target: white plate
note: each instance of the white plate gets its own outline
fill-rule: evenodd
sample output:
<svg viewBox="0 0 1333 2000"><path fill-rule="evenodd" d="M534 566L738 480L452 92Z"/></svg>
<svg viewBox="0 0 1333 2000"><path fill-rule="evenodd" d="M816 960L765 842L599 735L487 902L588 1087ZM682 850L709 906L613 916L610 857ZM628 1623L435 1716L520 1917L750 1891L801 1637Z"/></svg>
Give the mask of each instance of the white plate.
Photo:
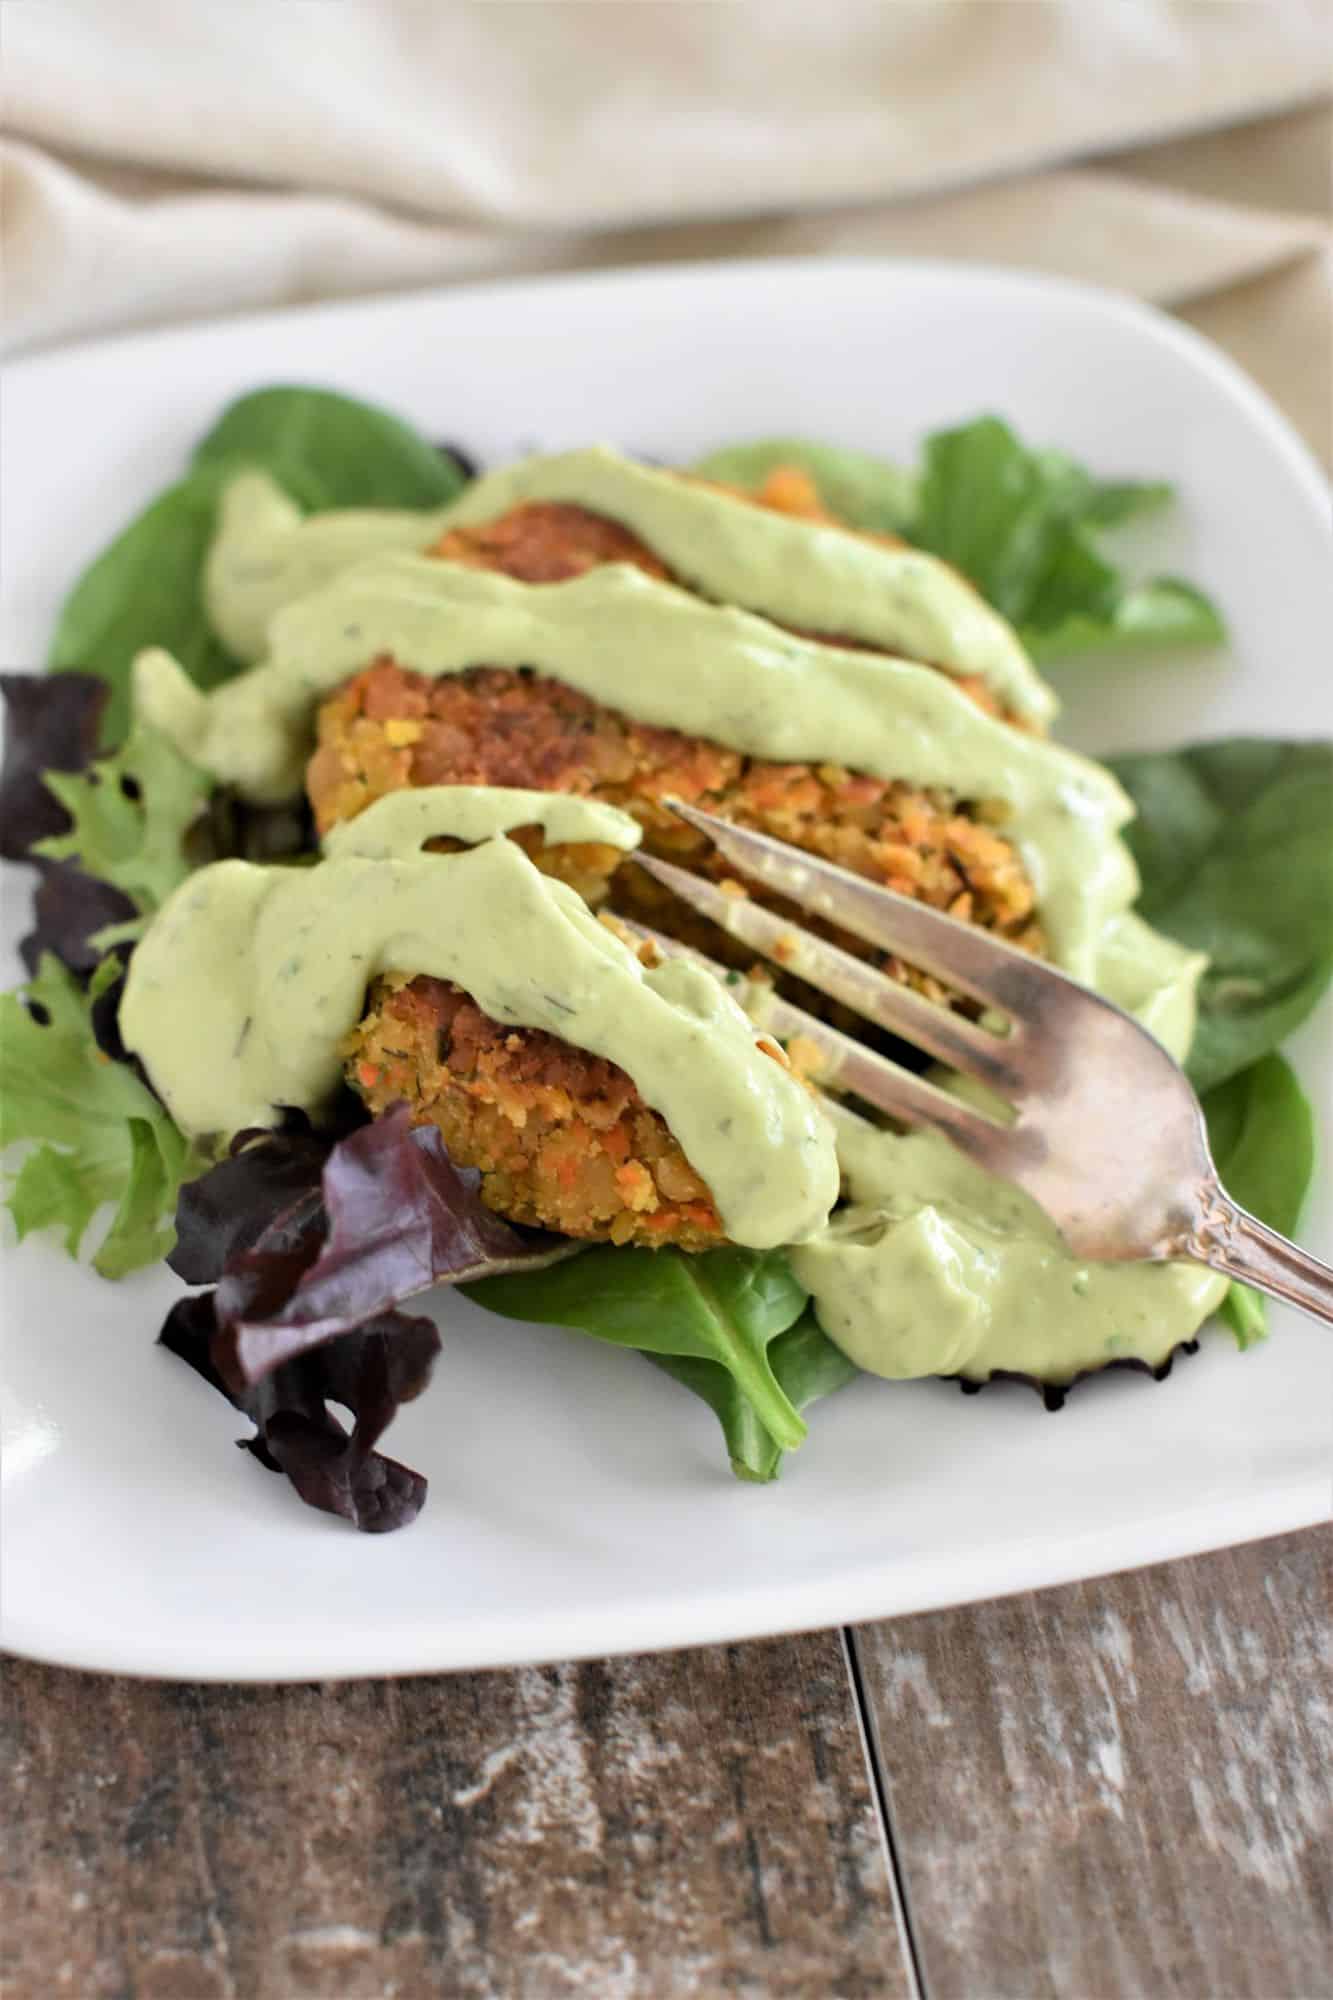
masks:
<svg viewBox="0 0 1333 2000"><path fill-rule="evenodd" d="M109 1286L31 1240L5 1260L3 1639L12 1650L86 1667L197 1677L284 1678L468 1667L721 1640L904 1612L1092 1575L1308 1524L1327 1509L1333 1337L1280 1311L1267 1346L1241 1357L1220 1331L1164 1385L1108 1376L1050 1417L1028 1390L860 1382L814 1411L810 1439L772 1488L731 1481L712 1414L641 1360L567 1333L508 1324L442 1296L445 1349L432 1389L394 1425L388 1448L430 1475L427 1511L408 1532L372 1539L301 1507L288 1487L229 1444L244 1425L152 1337L175 1284L164 1272ZM670 458L743 436L794 431L905 456L927 429L990 409L1112 474L1148 473L1177 481L1184 503L1153 534L1153 563L1195 577L1222 601L1235 639L1228 655L1066 674L1068 734L1091 750L1156 746L1235 731L1304 735L1328 730L1327 498L1316 468L1256 389L1200 339L1136 305L1065 283L929 265L819 262L656 270L307 310L101 344L11 366L5 386L4 661L37 663L59 598L85 559L182 463L187 447L229 397L259 384L310 379L390 402L434 436L460 440L489 457L603 437ZM1327 1014L1298 1043L1306 1083L1328 1098Z"/></svg>

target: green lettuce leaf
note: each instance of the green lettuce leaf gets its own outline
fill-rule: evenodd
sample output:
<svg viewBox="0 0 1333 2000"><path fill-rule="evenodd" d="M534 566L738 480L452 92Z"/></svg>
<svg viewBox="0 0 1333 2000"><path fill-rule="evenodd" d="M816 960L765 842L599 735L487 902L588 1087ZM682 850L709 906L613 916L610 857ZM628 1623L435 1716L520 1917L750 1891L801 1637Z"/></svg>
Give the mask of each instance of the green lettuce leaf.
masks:
<svg viewBox="0 0 1333 2000"><path fill-rule="evenodd" d="M36 1144L17 1169L8 1201L20 1239L36 1228L59 1228L72 1255L77 1253L95 1213L105 1202L118 1204L109 1228L91 1262L100 1274L112 1278L161 1258L172 1245L176 1189L195 1165L185 1138L128 1064L110 1060L96 1043L91 1008L119 975L116 961L104 960L85 992L56 959L47 956L26 988L0 996L0 1151L25 1140Z"/></svg>
<svg viewBox="0 0 1333 2000"><path fill-rule="evenodd" d="M304 505L325 507L435 508L453 499L467 482L459 465L394 416L379 407L326 390L297 386L276 386L251 393L232 403L196 448L193 463L196 469L221 461L232 469L240 461L264 467L285 485L297 474L308 492L318 488L319 499L306 498Z"/></svg>
<svg viewBox="0 0 1333 2000"><path fill-rule="evenodd" d="M385 411L340 395L315 389L278 387L244 397L230 407L197 448L191 471L151 502L83 572L61 609L48 661L51 671L78 670L99 674L113 689L103 721L103 742L120 743L130 724L130 668L134 655L145 646L160 645L171 651L201 687L213 687L243 668L212 634L203 606L202 573L221 491L238 470L251 466L267 470L307 511L342 506L432 506L444 504L466 484L462 469Z"/></svg>
<svg viewBox="0 0 1333 2000"><path fill-rule="evenodd" d="M130 725L130 668L136 652L157 644L170 650L200 686L208 689L232 676L240 666L213 635L204 616L201 589L202 566L213 531L218 496L224 480L221 468L213 467L177 482L158 497L86 568L65 600L57 622L48 661L49 670L97 673L113 690L102 719L102 741L109 745L122 741Z"/></svg>
<svg viewBox="0 0 1333 2000"><path fill-rule="evenodd" d="M852 527L871 532L908 534L918 504L916 475L888 461L857 451L796 438L777 438L730 445L711 452L690 469L700 476L746 489L756 489L776 467L795 466L810 475L826 507Z"/></svg>
<svg viewBox="0 0 1333 2000"><path fill-rule="evenodd" d="M1218 611L1194 585L1168 576L1131 586L1104 552L1100 538L1105 531L1170 502L1172 489L1161 482L1101 481L1065 453L1028 449L1000 419L990 416L928 437L919 474L861 452L783 437L721 447L697 462L691 470L727 483L754 489L776 466L792 464L810 473L826 505L852 528L900 534L951 563L1017 628L1034 659L1044 662L1098 652L1214 644L1225 635Z"/></svg>
<svg viewBox="0 0 1333 2000"><path fill-rule="evenodd" d="M1108 612L1097 616L1085 610L1068 610L1046 629L1027 626L1022 631L1030 656L1039 664L1103 651L1121 652L1152 648L1203 646L1218 643L1225 635L1216 610L1202 593L1182 579L1163 577L1128 589L1114 599Z"/></svg>
<svg viewBox="0 0 1333 2000"><path fill-rule="evenodd" d="M1202 1100L1213 1157L1226 1191L1252 1214L1287 1236L1295 1233L1316 1165L1313 1110L1291 1068L1279 1054L1270 1053L1209 1091ZM1233 1283L1222 1310L1243 1350L1263 1337L1267 1329L1266 1299L1251 1288Z"/></svg>
<svg viewBox="0 0 1333 2000"><path fill-rule="evenodd" d="M49 858L75 861L83 873L108 881L132 899L144 914L151 914L192 870L183 845L186 831L195 820L211 787L211 779L183 756L168 739L145 724L137 724L121 750L93 762L83 774L48 772L44 782L72 819L70 831L38 842L33 851Z"/></svg>
<svg viewBox="0 0 1333 2000"><path fill-rule="evenodd" d="M761 1422L731 1373L719 1363L701 1359L655 1354L648 1358L708 1404L722 1426L732 1469L737 1477L761 1484L777 1478L785 1453ZM861 1371L826 1335L808 1305L798 1321L771 1340L767 1358L773 1373L791 1405L799 1412L852 1380Z"/></svg>
<svg viewBox="0 0 1333 2000"><path fill-rule="evenodd" d="M1308 1016L1333 977L1333 744L1238 738L1174 752L1131 755L1105 760L1134 800L1138 815L1125 831L1143 880L1139 911L1150 923L1192 948L1207 952L1211 961L1201 983L1198 1027L1186 1069L1202 1095L1267 1055Z"/></svg>
<svg viewBox="0 0 1333 2000"><path fill-rule="evenodd" d="M784 1253L728 1248L693 1256L671 1249L656 1251L603 1246L543 1271L499 1276L462 1288L470 1299L504 1316L565 1326L648 1355L711 1405L722 1424L732 1462L743 1477L772 1478L782 1453L799 1445L806 1433L797 1401L822 1392L840 1370L813 1338L796 1345L784 1359L794 1394L780 1380L773 1357L780 1337L797 1327L808 1297L793 1275Z"/></svg>
<svg viewBox="0 0 1333 2000"><path fill-rule="evenodd" d="M1189 585L1167 577L1131 588L1100 548L1099 533L1170 500L1170 488L1158 482L1101 482L1062 452L1028 450L999 418L988 417L932 436L926 441L917 512L906 530L911 539L960 569L1016 628L1036 659L1067 657L1092 650L1213 643L1225 635L1219 614L1202 594Z"/></svg>

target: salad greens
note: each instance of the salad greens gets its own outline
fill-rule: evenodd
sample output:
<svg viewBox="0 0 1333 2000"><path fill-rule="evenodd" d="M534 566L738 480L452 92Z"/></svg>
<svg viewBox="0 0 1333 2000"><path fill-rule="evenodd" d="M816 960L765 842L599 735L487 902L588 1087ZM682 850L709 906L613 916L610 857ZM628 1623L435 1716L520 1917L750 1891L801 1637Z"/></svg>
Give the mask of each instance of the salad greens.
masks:
<svg viewBox="0 0 1333 2000"><path fill-rule="evenodd" d="M808 473L826 507L846 523L865 532L908 535L919 504L919 479L913 472L867 453L796 438L781 437L723 447L696 461L691 470L708 479L750 490L758 488L772 471L791 466Z"/></svg>
<svg viewBox="0 0 1333 2000"><path fill-rule="evenodd" d="M253 1420L258 1435L244 1442L268 1468L285 1472L307 1504L342 1515L366 1532L384 1532L414 1519L426 1496L424 1477L372 1451L399 1406L423 1390L440 1344L433 1322L399 1312L401 1302L439 1283L567 1256L564 1239L512 1227L480 1203L477 1172L456 1169L434 1127L411 1128L405 1105L337 1135L314 1133L299 1120L280 1130L239 1135L228 1156L181 1190L171 1267L189 1283L214 1287L181 1302L169 1316L160 1339ZM351 1410L357 1422L350 1438L326 1406L329 1399Z"/></svg>
<svg viewBox="0 0 1333 2000"><path fill-rule="evenodd" d="M1298 1225L1315 1166L1314 1111L1289 1066L1280 1055L1272 1051L1208 1092L1203 1101L1212 1153L1224 1186L1244 1208L1288 1236ZM1267 1324L1267 1300L1249 1287L1233 1283L1222 1308L1243 1349L1264 1336Z"/></svg>
<svg viewBox="0 0 1333 2000"><path fill-rule="evenodd" d="M1225 635L1220 614L1196 587L1172 577L1128 585L1101 547L1104 532L1171 501L1171 487L1159 482L1101 481L1062 452L1026 448L1002 420L991 415L927 437L921 469L915 473L861 452L782 437L719 448L692 468L706 476L753 489L780 465L796 465L809 474L828 508L865 531L896 533L943 558L967 576L1014 626L1037 662L1072 658L1085 653L1213 644Z"/></svg>
<svg viewBox="0 0 1333 2000"><path fill-rule="evenodd" d="M345 506L438 507L460 492L472 469L382 410L325 390L283 385L240 398L199 443L189 467L84 571L61 610L48 663L59 681L9 676L1 852L37 862L36 928L24 945L33 980L0 1000L0 1144L28 1143L8 1200L19 1236L53 1227L76 1255L100 1209L114 1208L92 1264L110 1278L166 1255L189 1284L212 1286L175 1307L161 1338L255 1423L247 1448L312 1503L376 1532L410 1521L424 1501L425 1480L374 1449L397 1407L426 1384L439 1342L431 1323L399 1312L399 1302L441 1277L493 1312L566 1326L645 1355L715 1411L737 1476L769 1481L806 1432L801 1412L859 1372L824 1334L783 1252L577 1249L491 1216L430 1127L412 1133L402 1109L368 1123L358 1104L333 1131L246 1135L208 1172L119 1044L114 1010L130 936L195 864L227 854L296 859L314 838L303 814L243 807L129 714L129 665L142 645L166 645L205 688L242 670L207 626L201 576L223 486L243 466L266 469L305 510ZM1333 746L1239 741L1112 762L1140 809L1131 831L1148 921L1211 956L1191 1065L1222 1177L1240 1201L1284 1232L1294 1228L1313 1167L1312 1113L1276 1044L1308 1015L1333 973ZM781 437L720 448L693 467L702 476L752 489L779 465L805 469L827 507L858 530L902 536L957 566L1014 625L1038 660L1217 640L1223 623L1202 593L1174 577L1129 583L1106 553L1108 532L1172 498L1161 483L1101 481L1062 453L1030 448L991 415L927 438L918 469L821 443ZM1256 1295L1234 1286L1225 1309L1242 1347L1262 1336L1265 1310ZM349 1435L328 1404L352 1411Z"/></svg>
<svg viewBox="0 0 1333 2000"><path fill-rule="evenodd" d="M1199 1024L1187 1067L1195 1087L1204 1093L1278 1045L1306 1019L1333 976L1333 744L1239 738L1172 752L1106 759L1134 801L1139 813L1125 833L1142 875L1141 913L1151 924L1210 956L1201 986Z"/></svg>
<svg viewBox="0 0 1333 2000"><path fill-rule="evenodd" d="M734 1471L743 1477L763 1481L775 1476L783 1453L799 1445L807 1432L799 1410L859 1372L832 1346L806 1310L807 1298L782 1251L760 1252L732 1247L699 1254L603 1246L547 1270L490 1277L464 1288L468 1298L505 1317L564 1325L613 1344L642 1351L709 1404L721 1421Z"/></svg>
<svg viewBox="0 0 1333 2000"><path fill-rule="evenodd" d="M441 1341L432 1320L391 1310L382 1312L337 1339L302 1352L255 1382L239 1384L224 1377L214 1361L218 1329L212 1292L183 1297L170 1311L158 1340L250 1419L255 1434L237 1441L270 1471L285 1474L303 1503L344 1518L361 1532L384 1533L408 1525L420 1512L427 1494L426 1477L379 1452L374 1448L403 1403L413 1399L427 1387ZM355 1426L348 1434L330 1404L351 1412Z"/></svg>
<svg viewBox="0 0 1333 2000"><path fill-rule="evenodd" d="M185 1139L152 1092L127 1063L109 1059L99 1043L92 1014L98 1000L112 988L121 970L115 957L104 958L86 989L53 957L44 958L37 976L17 992L0 995L0 1044L4 1058L4 1088L0 1096L0 1149L19 1141L37 1142L18 1170L9 1201L19 1237L48 1225L62 1230L69 1254L76 1255L93 1217L103 1203L119 1204L92 1262L102 1277L115 1278L164 1256L174 1240L171 1219L179 1186L199 1165Z"/></svg>
<svg viewBox="0 0 1333 2000"><path fill-rule="evenodd" d="M184 846L186 832L198 815L211 786L208 776L184 758L171 742L149 726L138 723L120 750L90 762L83 773L49 773L46 785L70 818L69 830L34 842L31 852L42 857L76 861L82 872L112 885L132 900L142 915L152 914L191 870Z"/></svg>
<svg viewBox="0 0 1333 2000"><path fill-rule="evenodd" d="M1220 616L1206 598L1191 585L1167 577L1131 588L1100 549L1100 532L1170 500L1170 488L1159 483L1100 482L1062 453L1026 449L1000 419L989 417L927 439L918 510L908 530L909 537L959 568L1016 628L1036 661L1065 658L1094 649L1211 644L1225 636Z"/></svg>
<svg viewBox="0 0 1333 2000"><path fill-rule="evenodd" d="M1310 1013L1333 977L1333 744L1239 738L1168 753L1141 754L1107 760L1137 806L1126 835L1143 877L1139 910L1157 927L1211 957L1200 985L1198 1024L1186 1068L1202 1100L1215 1160L1223 1183L1243 1206L1286 1235L1296 1227L1314 1170L1313 1112L1298 1082L1275 1049ZM1263 1335L1267 1307L1257 1293L1234 1284L1223 1309L1243 1348Z"/></svg>
<svg viewBox="0 0 1333 2000"><path fill-rule="evenodd" d="M104 742L117 744L129 726L129 672L136 651L153 644L169 649L202 688L213 687L242 669L207 626L202 597L202 574L221 492L237 471L248 466L268 471L308 511L344 506L430 507L445 504L467 483L458 463L436 451L392 415L373 406L324 390L278 387L248 395L232 405L197 447L190 472L151 503L82 574L60 613L48 665L55 672L72 669L99 674L113 690L104 721Z"/></svg>
<svg viewBox="0 0 1333 2000"><path fill-rule="evenodd" d="M0 692L6 723L0 779L0 855L9 860L28 860L37 841L65 831L70 819L48 783L51 773L82 772L96 752L102 716L110 696L106 683L93 674L70 675L57 682L36 674L0 674Z"/></svg>
<svg viewBox="0 0 1333 2000"><path fill-rule="evenodd" d="M219 465L231 472L239 462L268 469L307 508L365 507L438 508L454 498L468 481L460 463L425 441L398 418L376 406L319 388L278 386L248 394L232 404L195 449L194 469Z"/></svg>
<svg viewBox="0 0 1333 2000"><path fill-rule="evenodd" d="M654 1353L648 1358L710 1405L721 1423L733 1474L755 1483L766 1483L777 1476L785 1454L783 1447L764 1427L735 1377L720 1364L703 1359ZM861 1371L824 1333L808 1304L798 1320L773 1340L768 1348L768 1364L789 1405L799 1413L854 1379Z"/></svg>

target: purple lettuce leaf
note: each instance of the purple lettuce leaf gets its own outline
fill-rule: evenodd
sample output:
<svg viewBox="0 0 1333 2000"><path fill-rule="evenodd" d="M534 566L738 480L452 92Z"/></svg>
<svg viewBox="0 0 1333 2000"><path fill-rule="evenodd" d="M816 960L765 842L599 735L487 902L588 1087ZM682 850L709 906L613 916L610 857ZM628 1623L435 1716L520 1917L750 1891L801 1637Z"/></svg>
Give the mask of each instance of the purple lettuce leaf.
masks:
<svg viewBox="0 0 1333 2000"><path fill-rule="evenodd" d="M229 1259L218 1282L215 1361L237 1390L260 1380L274 1367L439 1283L455 1284L551 1262L572 1252L568 1239L512 1227L481 1204L477 1172L455 1168L435 1127L411 1128L407 1106L398 1106L334 1145L322 1170L322 1204L300 1195L255 1239Z"/></svg>
<svg viewBox="0 0 1333 2000"><path fill-rule="evenodd" d="M100 720L111 691L96 675L70 672L54 676L9 673L0 675L0 691L6 707L5 753L0 768L0 857L23 861L36 841L65 833L70 825L69 814L44 784L45 772L82 772L97 751Z"/></svg>
<svg viewBox="0 0 1333 2000"><path fill-rule="evenodd" d="M177 1242L166 1262L187 1284L216 1284L234 1258L251 1249L268 1230L294 1226L298 1235L308 1222L318 1237L324 1226L321 1185L324 1166L334 1143L331 1137L316 1134L306 1123L294 1121L289 1128L241 1132L233 1142L229 1156L181 1189L176 1212ZM317 1242L312 1240L310 1259L317 1253ZM300 1213L288 1224L293 1210Z"/></svg>
<svg viewBox="0 0 1333 2000"><path fill-rule="evenodd" d="M113 884L86 874L68 862L37 861L40 872L33 903L34 928L20 941L19 952L30 977L35 976L42 956L50 952L81 979L91 975L104 954L92 940L107 926L129 922L139 914L135 903Z"/></svg>
<svg viewBox="0 0 1333 2000"><path fill-rule="evenodd" d="M414 1519L425 1498L424 1478L373 1449L400 1405L424 1388L440 1339L431 1321L397 1312L397 1303L434 1285L540 1266L574 1250L566 1239L511 1227L481 1205L477 1173L453 1167L435 1127L413 1129L403 1105L338 1139L295 1122L285 1130L239 1134L229 1157L180 1190L171 1267L188 1282L217 1285L175 1305L159 1338L257 1424L247 1447L270 1469L283 1471L308 1504L342 1516L367 1532L383 1532ZM331 1400L354 1412L350 1438L326 1406Z"/></svg>
<svg viewBox="0 0 1333 2000"><path fill-rule="evenodd" d="M428 1487L424 1476L375 1450L375 1445L403 1403L419 1395L428 1383L441 1340L431 1320L390 1311L275 1368L260 1382L237 1393L220 1375L212 1359L217 1330L214 1293L203 1292L179 1301L164 1324L159 1340L256 1424L254 1437L237 1441L270 1470L285 1474L305 1504L346 1519L362 1532L383 1533L408 1525L421 1511ZM355 1421L349 1435L327 1406L333 1401L351 1412Z"/></svg>

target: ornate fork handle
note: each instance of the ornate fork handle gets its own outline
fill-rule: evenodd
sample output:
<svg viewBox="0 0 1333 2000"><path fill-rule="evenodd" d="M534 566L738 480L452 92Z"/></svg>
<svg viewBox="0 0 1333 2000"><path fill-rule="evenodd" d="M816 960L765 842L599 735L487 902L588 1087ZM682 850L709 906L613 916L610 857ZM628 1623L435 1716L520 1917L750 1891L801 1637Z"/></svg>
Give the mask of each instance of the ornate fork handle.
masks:
<svg viewBox="0 0 1333 2000"><path fill-rule="evenodd" d="M1333 1268L1283 1237L1233 1202L1218 1183L1209 1188L1199 1218L1180 1246L1187 1256L1319 1318L1333 1325Z"/></svg>

